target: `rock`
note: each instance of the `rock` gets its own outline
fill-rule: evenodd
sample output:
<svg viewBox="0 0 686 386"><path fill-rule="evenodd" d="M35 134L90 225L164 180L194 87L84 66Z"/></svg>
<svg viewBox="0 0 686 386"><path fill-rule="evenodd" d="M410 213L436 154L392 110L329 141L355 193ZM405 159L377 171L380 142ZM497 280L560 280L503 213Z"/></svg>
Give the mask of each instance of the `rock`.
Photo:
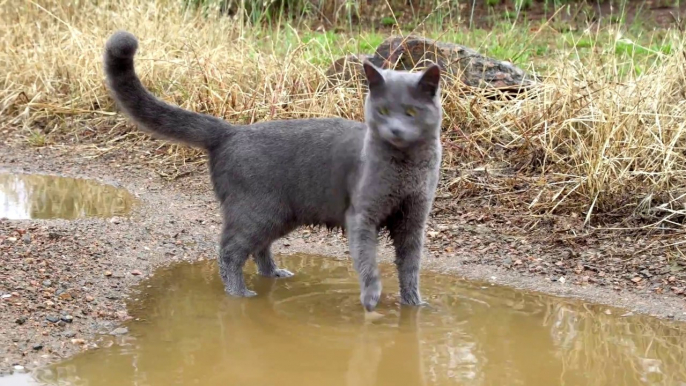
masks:
<svg viewBox="0 0 686 386"><path fill-rule="evenodd" d="M76 332L72 331L66 331L61 334L66 338L74 338L76 336Z"/></svg>
<svg viewBox="0 0 686 386"><path fill-rule="evenodd" d="M73 321L73 316L69 315L65 315L61 317L61 320L67 323L72 323Z"/></svg>
<svg viewBox="0 0 686 386"><path fill-rule="evenodd" d="M29 233L27 231L22 238L22 239L25 244L30 244L31 242L31 237Z"/></svg>
<svg viewBox="0 0 686 386"><path fill-rule="evenodd" d="M352 80L358 77L364 79L361 63L365 58L379 67L400 70L422 69L432 62L438 64L445 73L445 80L459 78L464 85L477 88L491 88L506 92L512 92L516 93L533 85L533 77L511 63L487 57L470 48L456 44L437 41L419 36L410 36L404 37L394 36L385 40L378 46L374 55L352 55L336 60L326 72L330 84L338 84Z"/></svg>
<svg viewBox="0 0 686 386"><path fill-rule="evenodd" d="M88 295L87 295L85 299L87 302L91 302L95 300L94 299L92 296Z"/></svg>
<svg viewBox="0 0 686 386"><path fill-rule="evenodd" d="M68 292L64 292L59 294L59 298L62 300L70 300L72 299L72 295Z"/></svg>
<svg viewBox="0 0 686 386"><path fill-rule="evenodd" d="M15 321L16 324L21 325L25 324L27 320L27 318L23 316L18 318Z"/></svg>
<svg viewBox="0 0 686 386"><path fill-rule="evenodd" d="M103 274L107 277L108 277L112 276L112 272L111 271L107 271Z"/></svg>
<svg viewBox="0 0 686 386"><path fill-rule="evenodd" d="M330 86L355 81L364 81L365 79L362 63L365 59L370 61L375 65L379 67L383 67L383 59L375 56L376 55L358 54L360 55L349 55L335 60L326 73L327 78Z"/></svg>
<svg viewBox="0 0 686 386"><path fill-rule="evenodd" d="M60 319L59 317L52 315L50 315L46 317L46 321L47 320L52 323L57 323Z"/></svg>
<svg viewBox="0 0 686 386"><path fill-rule="evenodd" d="M131 270L131 274L135 276L141 275L142 274L141 271L137 270L133 270L132 272Z"/></svg>
<svg viewBox="0 0 686 386"><path fill-rule="evenodd" d="M32 348L33 350L37 351L42 349L43 348L43 344L41 343L39 343L32 346Z"/></svg>
<svg viewBox="0 0 686 386"><path fill-rule="evenodd" d="M81 345L85 344L85 340L83 339L71 339L71 342L72 344Z"/></svg>
<svg viewBox="0 0 686 386"><path fill-rule="evenodd" d="M128 328L124 327L120 327L115 329L110 332L110 335L115 335L115 336L119 335L123 335L128 334Z"/></svg>
<svg viewBox="0 0 686 386"><path fill-rule="evenodd" d="M42 284L46 287L50 287L52 284L51 280L44 280Z"/></svg>

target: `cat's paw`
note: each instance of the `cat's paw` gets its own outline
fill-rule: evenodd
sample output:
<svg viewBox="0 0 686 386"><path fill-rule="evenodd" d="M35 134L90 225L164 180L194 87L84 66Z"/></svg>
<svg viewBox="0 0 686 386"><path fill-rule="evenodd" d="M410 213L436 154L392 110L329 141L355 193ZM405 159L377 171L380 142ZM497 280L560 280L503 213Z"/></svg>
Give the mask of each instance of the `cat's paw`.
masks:
<svg viewBox="0 0 686 386"><path fill-rule="evenodd" d="M253 297L257 295L257 293L246 288L242 289L230 289L226 288L225 291L228 294L235 297L247 297L245 298Z"/></svg>
<svg viewBox="0 0 686 386"><path fill-rule="evenodd" d="M267 277L278 278L286 278L294 276L294 273L291 272L285 269L276 269L271 272L260 272L260 275Z"/></svg>
<svg viewBox="0 0 686 386"><path fill-rule="evenodd" d="M274 273L274 277L281 278L286 278L294 276L294 273L291 272L285 269L276 269Z"/></svg>
<svg viewBox="0 0 686 386"><path fill-rule="evenodd" d="M401 294L401 299L400 303L403 305L410 306L422 307L423 306L429 306L429 303L426 302L422 300L420 295L418 293L414 293L410 295L406 294Z"/></svg>
<svg viewBox="0 0 686 386"><path fill-rule="evenodd" d="M370 312L374 310L378 303L380 298L382 288L381 283L377 278L368 285L362 288L360 298L362 304L366 311Z"/></svg>

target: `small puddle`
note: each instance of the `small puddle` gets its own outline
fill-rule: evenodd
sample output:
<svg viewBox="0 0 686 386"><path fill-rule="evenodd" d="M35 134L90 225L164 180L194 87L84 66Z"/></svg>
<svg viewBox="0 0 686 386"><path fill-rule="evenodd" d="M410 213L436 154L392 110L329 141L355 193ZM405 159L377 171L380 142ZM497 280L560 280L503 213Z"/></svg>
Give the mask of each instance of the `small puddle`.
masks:
<svg viewBox="0 0 686 386"><path fill-rule="evenodd" d="M360 307L356 276L349 261L301 255L280 258L281 265L297 273L292 279L272 280L256 276L251 262L247 281L260 295L249 300L226 297L214 262L185 263L162 269L141 285L142 289L130 306L133 315L141 320L129 322L130 334L119 338L111 347L90 351L32 374L35 383L25 376L14 385L208 385L334 385L357 386L380 385L576 385L686 385L686 326L641 316L620 316L616 310L607 315L607 308L492 286L467 283L450 276L423 274L421 287L432 308L414 309L397 306L394 294L385 296L378 311L384 316L366 321ZM383 265L386 292L396 292L397 284L392 265Z"/></svg>
<svg viewBox="0 0 686 386"><path fill-rule="evenodd" d="M131 210L134 200L133 196L126 190L109 185L99 183L93 180L70 178L36 174L17 174L0 172L0 218L6 218L15 220L34 219L50 219L54 218L73 219L84 217L108 217L125 215Z"/></svg>

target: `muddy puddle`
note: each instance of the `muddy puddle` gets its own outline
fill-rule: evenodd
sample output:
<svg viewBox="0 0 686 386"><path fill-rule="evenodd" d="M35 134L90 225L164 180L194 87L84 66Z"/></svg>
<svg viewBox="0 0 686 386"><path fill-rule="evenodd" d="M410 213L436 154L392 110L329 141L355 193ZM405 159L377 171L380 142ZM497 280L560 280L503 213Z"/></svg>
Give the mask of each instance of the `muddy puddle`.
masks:
<svg viewBox="0 0 686 386"><path fill-rule="evenodd" d="M234 299L224 295L215 262L185 263L160 270L137 291L129 308L137 319L128 323L129 334L119 337L105 337L99 348L29 375L0 379L1 385L208 385L341 385L350 386L385 385L569 385L686 385L686 326L641 316L624 315L618 310L488 285L463 282L453 277L425 273L422 278L422 291L432 307L418 310L398 306L395 293L382 298L378 319L365 319L359 303L356 277L349 261L319 257L295 255L281 258L281 266L298 273L292 279L274 280L258 277L251 262L247 281L260 295L251 299ZM386 292L396 292L397 281L391 265L382 266Z"/></svg>
<svg viewBox="0 0 686 386"><path fill-rule="evenodd" d="M73 219L84 217L109 217L126 215L131 209L134 202L133 196L125 190L110 185L102 184L92 180L69 178L46 175L32 174L13 174L0 171L0 218L5 218L17 220L32 219L50 219L54 218Z"/></svg>

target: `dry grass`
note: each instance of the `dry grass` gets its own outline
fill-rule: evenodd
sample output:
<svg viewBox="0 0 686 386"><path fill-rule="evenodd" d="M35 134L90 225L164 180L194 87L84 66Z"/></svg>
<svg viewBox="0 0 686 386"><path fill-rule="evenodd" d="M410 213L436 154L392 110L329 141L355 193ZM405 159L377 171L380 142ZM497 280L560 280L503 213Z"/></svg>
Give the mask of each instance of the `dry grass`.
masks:
<svg viewBox="0 0 686 386"><path fill-rule="evenodd" d="M665 32L661 43L671 46L671 53L649 52L650 60L642 60L638 76L638 52L616 54L627 44L617 40L617 29L583 36L589 49L580 55L578 41L567 54L549 53L545 62L547 77L540 87L515 100L492 101L479 93L468 95L457 85L445 89L444 162L446 180L442 189L457 201L487 200L502 207L533 215L559 214L581 216L588 224L676 229L683 226L686 216L686 131L685 80L686 61L679 31ZM130 128L122 115L116 115L103 81L101 55L105 40L116 28L128 29L141 39L136 68L144 83L156 94L182 107L219 116L238 123L297 117L338 116L361 120L361 88L324 88L326 65L344 52L364 47L362 34L355 39L337 38L346 43L335 47L329 39L304 39L305 33L285 27L275 30L247 26L233 19L184 12L176 1L92 1L29 1L18 4L6 0L0 3L0 16L4 27L0 33L0 124L37 146L59 143L92 143L101 152L146 138ZM532 32L512 26L504 39L520 39L525 49L531 49L530 43L548 33L544 46L565 38L545 25ZM198 160L198 153L177 145L163 149L165 158ZM492 52L494 47L481 47L481 39L466 33L461 43Z"/></svg>

